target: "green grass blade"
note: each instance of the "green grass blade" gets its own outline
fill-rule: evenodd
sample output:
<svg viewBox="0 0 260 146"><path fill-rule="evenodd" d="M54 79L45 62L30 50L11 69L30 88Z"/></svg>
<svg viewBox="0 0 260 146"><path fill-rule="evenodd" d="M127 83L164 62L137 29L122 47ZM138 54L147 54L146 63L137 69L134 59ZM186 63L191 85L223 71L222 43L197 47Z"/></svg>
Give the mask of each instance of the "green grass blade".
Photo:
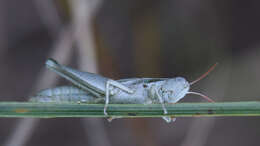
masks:
<svg viewBox="0 0 260 146"><path fill-rule="evenodd" d="M0 117L25 117L44 118L67 117L105 117L103 112L104 104L78 104L44 103L16 102L0 102ZM165 105L168 111L168 116L179 117L216 116L260 116L260 102L254 101L256 102L228 102L206 103L181 103ZM133 104L110 104L107 111L110 116L131 117L159 117L164 116L162 108L160 104L145 105Z"/></svg>

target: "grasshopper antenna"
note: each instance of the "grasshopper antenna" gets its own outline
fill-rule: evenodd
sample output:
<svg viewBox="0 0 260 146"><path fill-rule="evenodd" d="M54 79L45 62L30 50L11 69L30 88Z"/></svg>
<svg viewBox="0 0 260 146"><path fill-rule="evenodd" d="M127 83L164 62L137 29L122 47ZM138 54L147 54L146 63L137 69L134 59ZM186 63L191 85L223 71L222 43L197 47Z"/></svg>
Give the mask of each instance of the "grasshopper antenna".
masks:
<svg viewBox="0 0 260 146"><path fill-rule="evenodd" d="M207 96L203 94L196 92L189 92L186 94L193 94L198 95L202 97L208 101L209 102L214 102L214 100L213 100Z"/></svg>
<svg viewBox="0 0 260 146"><path fill-rule="evenodd" d="M192 85L197 82L204 78L212 71L213 71L218 63L215 63L208 71L195 80L190 83L190 85Z"/></svg>

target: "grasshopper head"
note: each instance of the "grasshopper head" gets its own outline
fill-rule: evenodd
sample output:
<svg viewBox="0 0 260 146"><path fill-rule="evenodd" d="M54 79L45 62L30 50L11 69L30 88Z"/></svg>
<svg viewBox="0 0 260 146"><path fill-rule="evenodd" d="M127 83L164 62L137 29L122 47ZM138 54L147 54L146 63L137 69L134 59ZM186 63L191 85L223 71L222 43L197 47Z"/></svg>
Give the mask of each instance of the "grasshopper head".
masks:
<svg viewBox="0 0 260 146"><path fill-rule="evenodd" d="M216 62L206 73L205 73L195 80L190 83L185 79L182 77L178 77L171 79L166 80L161 86L158 91L158 92L163 99L165 103L175 103L179 101L181 99L187 94L191 94L198 95L210 102L215 102L207 96L197 92L189 92L190 86L194 84L199 81L205 77L214 69L217 64Z"/></svg>
<svg viewBox="0 0 260 146"><path fill-rule="evenodd" d="M159 93L161 97L162 97L165 103L175 103L177 102L185 96L188 92L190 88L190 84L189 83L185 78L181 77L177 77L175 78L166 80L161 86L161 88L159 88Z"/></svg>

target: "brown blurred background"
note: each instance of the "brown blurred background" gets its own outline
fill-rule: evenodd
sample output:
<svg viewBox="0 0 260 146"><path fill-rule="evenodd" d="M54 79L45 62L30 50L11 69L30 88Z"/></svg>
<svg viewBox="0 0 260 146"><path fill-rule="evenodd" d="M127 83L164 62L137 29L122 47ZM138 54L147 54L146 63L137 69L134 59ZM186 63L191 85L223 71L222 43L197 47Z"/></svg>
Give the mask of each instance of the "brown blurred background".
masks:
<svg viewBox="0 0 260 146"><path fill-rule="evenodd" d="M116 79L134 77L169 77L182 76L191 82L210 68L216 61L220 64L209 76L192 87L192 90L202 92L217 101L238 101L259 100L260 72L259 66L260 60L260 2L252 0L247 1L237 0L222 1L214 0L165 0L161 1L151 0L112 0L108 1L100 0L29 0L25 1L13 0L0 0L0 101L25 101L31 95L42 89L62 84L70 84L43 67L46 59L52 57L60 62L85 71L94 72ZM133 146L213 146L226 145L233 146L256 145L260 144L259 140L260 130L260 117L219 117L217 118L178 118L176 122L168 124L161 119L154 118L132 119L118 119L108 124L107 119L77 118L39 119L14 119L0 118L0 145L7 146L72 146L95 146ZM198 102L203 100L195 96L188 96L180 102Z"/></svg>

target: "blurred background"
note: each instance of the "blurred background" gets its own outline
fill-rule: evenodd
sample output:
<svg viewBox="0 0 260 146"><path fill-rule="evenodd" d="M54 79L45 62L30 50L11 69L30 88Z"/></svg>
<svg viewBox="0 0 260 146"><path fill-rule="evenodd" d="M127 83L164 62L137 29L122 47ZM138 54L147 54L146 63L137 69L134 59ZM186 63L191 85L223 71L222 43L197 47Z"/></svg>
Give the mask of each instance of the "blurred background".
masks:
<svg viewBox="0 0 260 146"><path fill-rule="evenodd" d="M0 0L0 101L27 101L29 96L44 88L48 88L63 84L70 84L45 68L44 64L47 58L54 58L60 62L81 70L97 73L115 79L134 77L170 77L183 76L190 82L208 70L210 66L218 62L218 67L207 77L198 83L192 86L192 90L202 92L216 101L240 101L259 100L260 72L259 66L260 60L260 2L252 0L247 1L239 0L220 1L216 0L166 0L162 1L150 0L112 0L108 1L100 0L29 0L25 1L13 0ZM159 118L119 119L109 123L106 119L84 118L33 119L0 118L0 145L7 146L54 146L58 145L69 146L73 145L80 146L123 146L213 146L226 145L233 146L256 145L260 144L259 140L260 128L260 117L219 117L217 118L178 118L176 122L169 124ZM195 95L186 97L180 102L205 102Z"/></svg>

